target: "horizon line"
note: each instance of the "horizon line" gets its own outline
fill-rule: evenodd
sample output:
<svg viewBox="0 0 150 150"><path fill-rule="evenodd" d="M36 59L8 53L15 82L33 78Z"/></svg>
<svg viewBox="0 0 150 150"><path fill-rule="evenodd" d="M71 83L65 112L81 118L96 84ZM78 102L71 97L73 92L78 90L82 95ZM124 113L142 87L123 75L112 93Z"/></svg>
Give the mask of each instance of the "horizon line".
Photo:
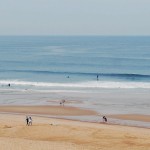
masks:
<svg viewBox="0 0 150 150"><path fill-rule="evenodd" d="M90 34L88 35L84 34L86 35L83 34L79 35L81 34L77 35L72 35L74 34L70 35L62 35L64 34L56 35L52 35L48 34L50 35L44 34L46 35L42 34L32 34L34 35L30 34L9 34L11 35L7 34L5 35L0 35L1 36L67 36L65 37L70 36L98 36L109 37L107 36L111 37L109 36L116 37L130 37L128 36L132 37L136 37L141 36L146 37L150 36L150 35L98 35Z"/></svg>

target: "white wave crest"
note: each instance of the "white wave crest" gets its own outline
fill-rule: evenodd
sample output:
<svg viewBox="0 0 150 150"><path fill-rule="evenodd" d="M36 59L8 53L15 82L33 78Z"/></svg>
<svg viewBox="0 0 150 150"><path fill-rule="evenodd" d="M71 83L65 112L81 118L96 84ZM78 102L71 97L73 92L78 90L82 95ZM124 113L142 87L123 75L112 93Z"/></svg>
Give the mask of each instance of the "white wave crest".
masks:
<svg viewBox="0 0 150 150"><path fill-rule="evenodd" d="M27 81L11 80L0 80L0 85L7 85L9 84L15 86L28 86L45 87L57 87L80 88L150 88L150 82L123 82L107 81L92 81L84 82L68 83L58 83L42 82L31 82Z"/></svg>

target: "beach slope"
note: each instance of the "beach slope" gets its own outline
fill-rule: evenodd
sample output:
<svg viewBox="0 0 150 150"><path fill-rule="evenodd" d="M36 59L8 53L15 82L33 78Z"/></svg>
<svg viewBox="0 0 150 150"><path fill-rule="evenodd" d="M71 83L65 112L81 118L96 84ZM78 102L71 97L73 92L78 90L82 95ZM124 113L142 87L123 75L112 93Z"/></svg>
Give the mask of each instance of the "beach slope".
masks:
<svg viewBox="0 0 150 150"><path fill-rule="evenodd" d="M75 121L60 119L55 119L40 117L33 117L33 126L26 126L25 117L24 115L0 114L0 145L2 150L42 150L101 150L99 149L106 150L131 150L129 149L136 150L150 150L150 130L148 129L132 127L123 126L115 125L111 125L96 123L91 123Z"/></svg>

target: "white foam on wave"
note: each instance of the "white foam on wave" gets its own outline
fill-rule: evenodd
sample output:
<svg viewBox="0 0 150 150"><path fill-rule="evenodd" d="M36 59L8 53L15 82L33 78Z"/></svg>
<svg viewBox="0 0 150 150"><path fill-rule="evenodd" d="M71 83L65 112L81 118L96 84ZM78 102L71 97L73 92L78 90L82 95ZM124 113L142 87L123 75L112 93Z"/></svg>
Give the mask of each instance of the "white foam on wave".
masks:
<svg viewBox="0 0 150 150"><path fill-rule="evenodd" d="M48 83L44 82L31 82L27 81L11 80L0 80L0 85L6 85L10 84L14 86L27 86L44 87L63 87L68 88L66 87L71 88L127 88L125 89L132 88L146 88L146 89L150 88L150 82L125 82L121 81L123 82L107 81L90 81L84 82L68 83L56 83L46 82Z"/></svg>

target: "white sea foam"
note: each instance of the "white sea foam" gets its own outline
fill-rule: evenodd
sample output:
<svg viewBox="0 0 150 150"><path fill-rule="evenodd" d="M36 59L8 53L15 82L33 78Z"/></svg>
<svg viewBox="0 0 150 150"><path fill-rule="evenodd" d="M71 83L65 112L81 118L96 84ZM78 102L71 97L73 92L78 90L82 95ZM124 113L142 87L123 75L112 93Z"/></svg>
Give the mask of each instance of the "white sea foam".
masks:
<svg viewBox="0 0 150 150"><path fill-rule="evenodd" d="M51 87L55 87L62 88L60 87L68 88L66 87L71 88L113 88L111 89L118 88L126 88L124 89L133 88L146 88L146 89L150 88L150 82L120 82L116 81L118 82L112 81L92 81L84 82L68 83L58 83L42 82L31 82L27 81L11 80L0 80L0 85L2 86L10 84L10 85L15 86L27 86L44 87L46 88Z"/></svg>

